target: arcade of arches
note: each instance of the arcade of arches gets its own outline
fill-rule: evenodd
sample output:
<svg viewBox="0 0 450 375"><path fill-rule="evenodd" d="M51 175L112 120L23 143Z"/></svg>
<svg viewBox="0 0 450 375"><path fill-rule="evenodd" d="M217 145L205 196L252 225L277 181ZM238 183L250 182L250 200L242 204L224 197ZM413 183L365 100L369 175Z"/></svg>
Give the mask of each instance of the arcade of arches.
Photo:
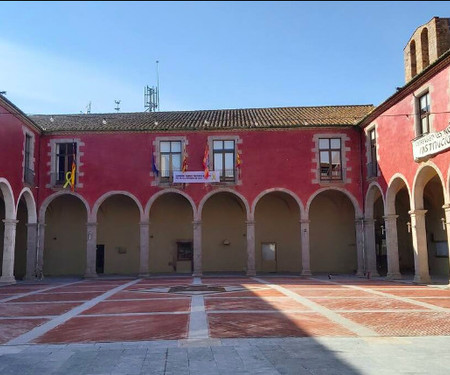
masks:
<svg viewBox="0 0 450 375"><path fill-rule="evenodd" d="M11 211L9 192L3 184L0 194L0 254L2 261L2 281L33 277L40 272L47 276L64 276L75 275L93 277L103 274L118 275L134 274L228 272L248 274L286 272L308 275L315 273L371 274L397 278L413 274L416 282L428 282L449 277L449 262L444 250L447 246L450 217L450 209L446 204L446 195L442 179L433 168L427 167L419 171L411 193L403 177L392 180L384 196L379 186L373 185L367 190L364 217L352 196L343 190L324 189L312 196L305 208L295 195L281 189L261 193L250 207L243 197L230 191L216 191L205 197L197 207L190 198L174 191L162 193L149 203L145 212L138 200L124 194L112 194L101 199L91 209L82 197L72 194L55 194L41 208L39 225L32 219L29 200L21 196L16 209ZM11 256L11 234L15 237Z"/></svg>

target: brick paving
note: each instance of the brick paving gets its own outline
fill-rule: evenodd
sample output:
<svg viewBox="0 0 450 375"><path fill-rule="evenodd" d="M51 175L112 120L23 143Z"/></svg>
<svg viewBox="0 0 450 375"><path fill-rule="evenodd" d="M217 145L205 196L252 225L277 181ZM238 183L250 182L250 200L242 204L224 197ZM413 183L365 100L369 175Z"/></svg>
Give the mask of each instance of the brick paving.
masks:
<svg viewBox="0 0 450 375"><path fill-rule="evenodd" d="M438 355L440 349L450 344L450 289L443 287L415 285L411 283L361 279L352 277L310 278L290 276L245 278L247 277L154 277L143 279L119 278L101 278L97 280L45 280L38 283L26 282L0 287L0 374L33 374L37 373L90 375L119 374L326 374L429 374L446 374L450 364L448 349ZM202 293L191 286L202 284L216 287ZM435 360L426 365L430 358Z"/></svg>
<svg viewBox="0 0 450 375"><path fill-rule="evenodd" d="M34 283L22 283L0 287L0 321L1 343L6 344L30 330L65 314L64 320L39 334L30 341L50 344L65 343L102 342L174 339L189 339L189 323L193 295L200 295L200 305L204 315L204 338L301 337L409 336L450 335L450 289L395 282L341 277L331 280L290 276L251 278L249 277L200 277L195 283L225 288L222 292L200 293L180 290L174 293L169 288L194 284L194 277L157 277L135 280L130 285L123 287L133 279L116 279L80 280L76 282L53 281ZM71 313L81 306L84 311ZM94 298L100 299L92 304ZM111 293L116 288L121 289Z"/></svg>

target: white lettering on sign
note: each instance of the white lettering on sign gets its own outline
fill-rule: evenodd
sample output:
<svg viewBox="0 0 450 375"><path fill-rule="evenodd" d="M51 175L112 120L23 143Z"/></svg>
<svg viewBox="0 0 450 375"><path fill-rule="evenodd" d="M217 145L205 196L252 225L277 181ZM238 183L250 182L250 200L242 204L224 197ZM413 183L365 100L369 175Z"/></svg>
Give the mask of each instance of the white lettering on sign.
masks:
<svg viewBox="0 0 450 375"><path fill-rule="evenodd" d="M419 138L412 141L414 161L420 161L426 157L437 154L450 148L450 124L447 128L439 132L433 133L429 133Z"/></svg>

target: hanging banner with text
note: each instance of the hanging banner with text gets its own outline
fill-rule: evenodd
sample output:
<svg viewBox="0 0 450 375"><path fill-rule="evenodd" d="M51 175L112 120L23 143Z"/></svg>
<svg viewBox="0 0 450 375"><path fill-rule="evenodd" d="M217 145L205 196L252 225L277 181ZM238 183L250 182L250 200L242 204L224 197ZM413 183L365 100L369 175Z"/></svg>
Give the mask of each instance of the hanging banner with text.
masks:
<svg viewBox="0 0 450 375"><path fill-rule="evenodd" d="M414 161L419 161L423 159L428 156L436 154L446 150L450 148L450 124L447 128L439 132L429 133L419 138L412 141Z"/></svg>
<svg viewBox="0 0 450 375"><path fill-rule="evenodd" d="M173 171L173 183L215 183L220 182L220 172L211 171L208 178L205 178L204 171L187 171L189 172Z"/></svg>

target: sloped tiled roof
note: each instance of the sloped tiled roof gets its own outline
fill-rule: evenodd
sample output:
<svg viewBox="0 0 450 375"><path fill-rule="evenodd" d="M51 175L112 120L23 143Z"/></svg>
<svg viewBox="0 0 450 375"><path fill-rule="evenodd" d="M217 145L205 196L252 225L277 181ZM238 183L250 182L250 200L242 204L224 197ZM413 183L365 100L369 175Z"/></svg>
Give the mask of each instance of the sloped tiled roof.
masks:
<svg viewBox="0 0 450 375"><path fill-rule="evenodd" d="M354 105L350 106L291 107L273 108L236 109L188 111L120 113L94 114L59 115L31 115L30 118L45 132L78 132L129 131L178 131L201 130L223 130L257 128L270 128L312 126L343 126L356 125L376 107L372 105Z"/></svg>

